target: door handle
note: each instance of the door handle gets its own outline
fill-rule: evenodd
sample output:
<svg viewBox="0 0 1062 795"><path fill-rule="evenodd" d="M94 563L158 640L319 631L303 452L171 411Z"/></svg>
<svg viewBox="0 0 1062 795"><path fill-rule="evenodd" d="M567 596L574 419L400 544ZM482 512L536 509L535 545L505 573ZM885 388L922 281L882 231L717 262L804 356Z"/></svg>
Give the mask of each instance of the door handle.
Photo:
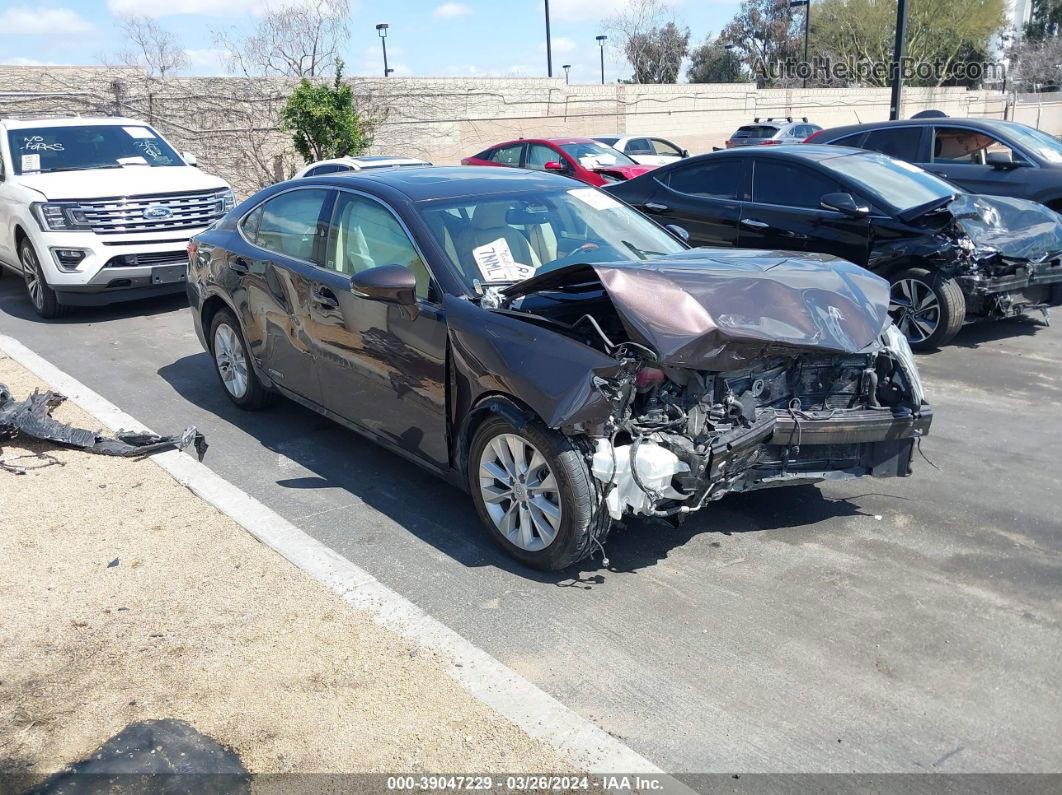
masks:
<svg viewBox="0 0 1062 795"><path fill-rule="evenodd" d="M315 303L330 309L339 309L339 303L334 294L331 290L325 287L314 287L311 292L311 300Z"/></svg>
<svg viewBox="0 0 1062 795"><path fill-rule="evenodd" d="M770 225L757 219L742 218L740 224L746 227L759 230L768 229Z"/></svg>
<svg viewBox="0 0 1062 795"><path fill-rule="evenodd" d="M646 210L650 212L657 213L668 211L670 208L666 205L654 202L648 202L643 205Z"/></svg>
<svg viewBox="0 0 1062 795"><path fill-rule="evenodd" d="M250 267L244 259L240 257L236 257L229 260L229 269L237 273L243 274L250 272Z"/></svg>

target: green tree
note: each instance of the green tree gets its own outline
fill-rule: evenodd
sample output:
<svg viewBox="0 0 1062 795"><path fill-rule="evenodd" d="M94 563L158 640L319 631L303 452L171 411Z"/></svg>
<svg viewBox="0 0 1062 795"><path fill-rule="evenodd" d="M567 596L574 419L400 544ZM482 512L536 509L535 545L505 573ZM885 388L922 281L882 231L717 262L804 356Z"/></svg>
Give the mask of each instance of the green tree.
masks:
<svg viewBox="0 0 1062 795"><path fill-rule="evenodd" d="M744 0L732 21L724 28L719 37L725 43L733 44L748 69L764 87L771 87L783 82L772 75L772 68L778 63L797 59L802 56L802 10L795 15L787 0Z"/></svg>
<svg viewBox="0 0 1062 795"><path fill-rule="evenodd" d="M302 79L280 112L281 129L292 134L295 149L308 164L320 160L359 154L371 144L373 121L362 116L356 108L352 87L342 81L343 61L336 58L335 75L331 84L311 82L307 77Z"/></svg>
<svg viewBox="0 0 1062 795"><path fill-rule="evenodd" d="M909 0L906 54L914 68L914 75L904 79L909 85L934 86L959 83L968 85L975 81L959 78L958 64L971 60L984 61L992 40L1005 26L1005 0ZM814 6L811 18L811 52L845 64L851 74L859 76L857 82L868 85L885 86L890 84L890 74L884 66L891 63L895 26L896 0L823 0Z"/></svg>
<svg viewBox="0 0 1062 795"><path fill-rule="evenodd" d="M711 83L748 82L749 79L743 68L740 58L734 53L733 48L728 50L726 44L721 38L709 36L701 46L692 49L689 53L690 64L687 70L687 77L690 83Z"/></svg>
<svg viewBox="0 0 1062 795"><path fill-rule="evenodd" d="M1033 0L1031 17L1030 22L1025 25L1024 38L1038 42L1054 36L1054 32L1062 29L1062 0Z"/></svg>

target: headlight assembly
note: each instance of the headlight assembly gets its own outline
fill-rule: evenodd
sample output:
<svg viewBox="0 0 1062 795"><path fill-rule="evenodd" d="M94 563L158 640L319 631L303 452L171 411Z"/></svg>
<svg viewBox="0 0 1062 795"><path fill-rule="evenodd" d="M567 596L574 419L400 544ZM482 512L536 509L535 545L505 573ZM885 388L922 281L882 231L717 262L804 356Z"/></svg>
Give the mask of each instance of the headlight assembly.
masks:
<svg viewBox="0 0 1062 795"><path fill-rule="evenodd" d="M893 355L899 364L911 388L913 400L917 408L924 401L925 393L912 350L905 336L899 331L895 325L890 323L883 334L883 340L886 347Z"/></svg>
<svg viewBox="0 0 1062 795"><path fill-rule="evenodd" d="M35 217L43 231L91 231L91 226L87 220L84 211L78 204L70 202L39 202L30 205Z"/></svg>

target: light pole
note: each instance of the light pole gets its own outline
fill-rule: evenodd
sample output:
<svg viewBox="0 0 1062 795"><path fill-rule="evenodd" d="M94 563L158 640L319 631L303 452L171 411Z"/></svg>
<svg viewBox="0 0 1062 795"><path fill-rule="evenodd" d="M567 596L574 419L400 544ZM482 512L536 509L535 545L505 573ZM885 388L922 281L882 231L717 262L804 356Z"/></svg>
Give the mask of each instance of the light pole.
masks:
<svg viewBox="0 0 1062 795"><path fill-rule="evenodd" d="M599 45L600 51L600 69L601 83L603 86L605 82L604 73L604 57L603 52L604 44L607 39L607 35L599 35L595 37Z"/></svg>
<svg viewBox="0 0 1062 795"><path fill-rule="evenodd" d="M563 67L565 74L565 78L566 86L569 82L569 71L571 67L571 64L565 64L561 66Z"/></svg>
<svg viewBox="0 0 1062 795"><path fill-rule="evenodd" d="M389 26L387 23L381 23L376 25L376 29L381 39L384 65L384 76L388 77L393 70L388 68L386 45L386 39Z"/></svg>
<svg viewBox="0 0 1062 795"><path fill-rule="evenodd" d="M736 70L735 68L733 51L736 46L732 43L723 45L727 55L727 67L729 82L733 83L736 79Z"/></svg>
<svg viewBox="0 0 1062 795"><path fill-rule="evenodd" d="M892 81L890 105L890 120L898 120L901 108L902 71L905 48L906 9L906 0L898 0L892 71Z"/></svg>
<svg viewBox="0 0 1062 795"><path fill-rule="evenodd" d="M549 6L549 0L544 0L546 32L546 43L547 65L548 77L552 78L553 74L552 69L551 36Z"/></svg>
<svg viewBox="0 0 1062 795"><path fill-rule="evenodd" d="M808 63L808 43L810 10L810 0L790 0L789 7L792 8L805 7L804 34L803 62L805 68L802 80L803 80L802 87L807 88L807 75L810 70L810 66Z"/></svg>

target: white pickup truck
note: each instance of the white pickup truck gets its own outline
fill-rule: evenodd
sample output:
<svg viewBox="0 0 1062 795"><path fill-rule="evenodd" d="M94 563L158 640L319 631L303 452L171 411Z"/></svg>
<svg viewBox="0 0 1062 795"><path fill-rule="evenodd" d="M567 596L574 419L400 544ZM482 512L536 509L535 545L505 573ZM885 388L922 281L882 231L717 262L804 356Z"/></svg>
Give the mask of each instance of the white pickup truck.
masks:
<svg viewBox="0 0 1062 795"><path fill-rule="evenodd" d="M80 118L0 119L0 275L6 268L25 279L27 293L37 313L46 319L64 315L71 306L99 305L185 291L188 240L234 206L234 193L226 181L197 169L191 156L179 154L154 128L139 120L113 117Z"/></svg>

